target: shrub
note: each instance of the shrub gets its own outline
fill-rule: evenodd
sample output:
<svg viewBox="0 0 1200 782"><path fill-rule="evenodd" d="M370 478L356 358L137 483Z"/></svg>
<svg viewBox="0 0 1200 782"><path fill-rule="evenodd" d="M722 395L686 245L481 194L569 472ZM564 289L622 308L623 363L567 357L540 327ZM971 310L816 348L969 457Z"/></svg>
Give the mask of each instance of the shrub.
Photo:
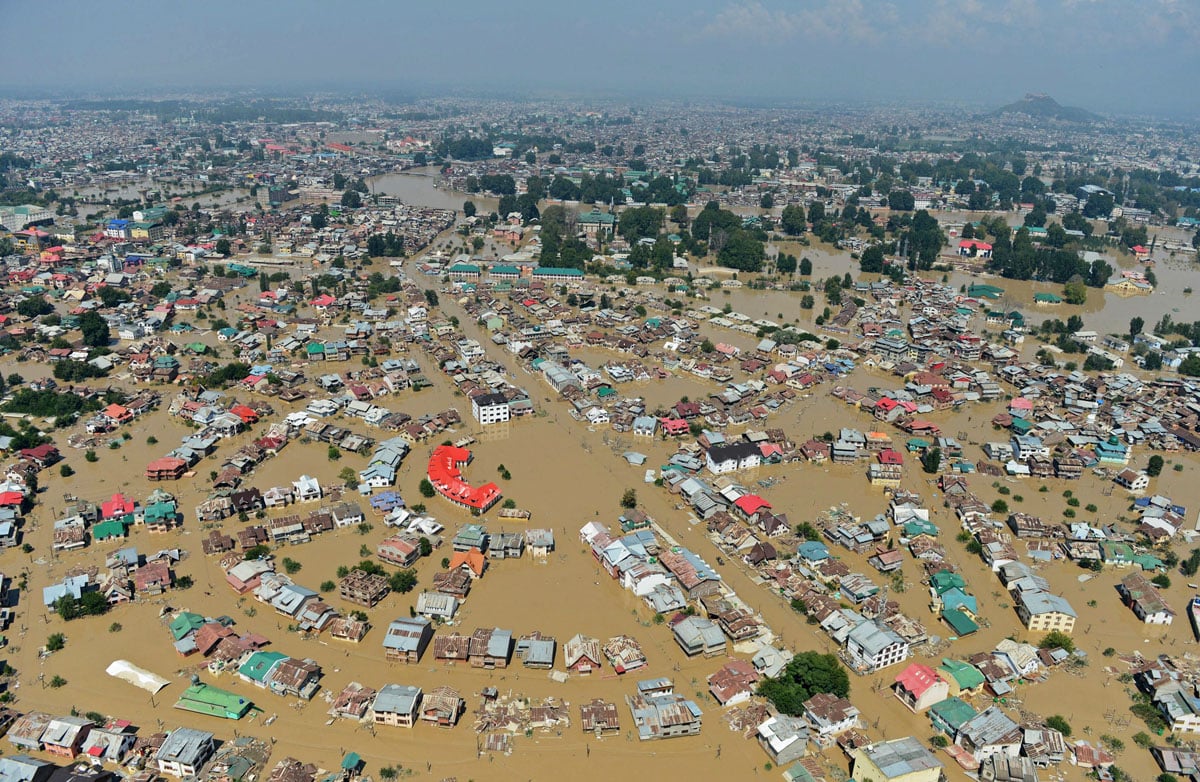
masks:
<svg viewBox="0 0 1200 782"><path fill-rule="evenodd" d="M1070 653L1074 651L1075 647L1073 639L1065 633L1056 630L1048 633L1039 641L1038 646L1043 649L1048 649L1061 648Z"/></svg>
<svg viewBox="0 0 1200 782"><path fill-rule="evenodd" d="M63 687L68 683L66 679L59 675L54 675L51 679L48 684L50 688L57 689Z"/></svg>
<svg viewBox="0 0 1200 782"><path fill-rule="evenodd" d="M1048 727L1059 732L1065 737L1071 736L1071 726L1063 716L1055 714L1044 721Z"/></svg>
<svg viewBox="0 0 1200 782"><path fill-rule="evenodd" d="M629 488L624 491L620 500L620 505L622 508L631 509L635 508L637 504L637 495L635 489Z"/></svg>
<svg viewBox="0 0 1200 782"><path fill-rule="evenodd" d="M45 645L47 650L51 652L59 651L65 647L65 636L61 633L55 633L49 636Z"/></svg>

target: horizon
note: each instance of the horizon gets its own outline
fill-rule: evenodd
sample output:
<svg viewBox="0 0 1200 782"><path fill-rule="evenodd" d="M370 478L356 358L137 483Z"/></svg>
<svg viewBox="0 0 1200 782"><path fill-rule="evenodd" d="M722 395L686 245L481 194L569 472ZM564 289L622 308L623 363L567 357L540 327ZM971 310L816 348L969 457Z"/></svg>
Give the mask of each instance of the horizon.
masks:
<svg viewBox="0 0 1200 782"><path fill-rule="evenodd" d="M1109 116L1200 117L1200 96L1187 89L1186 76L1200 71L1200 9L1171 0L1151 0L1134 8L1111 0L1003 0L997 3L897 0L869 8L860 0L786 4L776 0L664 0L650 9L619 0L592 17L540 0L520 16L482 4L443 9L381 5L370 0L351 0L338 8L340 18L367 21L331 33L327 8L309 0L288 4L287 14L218 0L199 6L163 6L143 0L119 0L105 15L134 21L97 32L85 3L65 0L55 24L26 30L7 45L9 65L0 75L0 93L22 97L135 95L256 91L269 94L342 92L406 94L413 98L445 97L547 100L709 101L773 108L828 106L928 106L998 108L1031 93L1046 93L1062 104ZM38 8L31 2L18 2L15 16Z"/></svg>

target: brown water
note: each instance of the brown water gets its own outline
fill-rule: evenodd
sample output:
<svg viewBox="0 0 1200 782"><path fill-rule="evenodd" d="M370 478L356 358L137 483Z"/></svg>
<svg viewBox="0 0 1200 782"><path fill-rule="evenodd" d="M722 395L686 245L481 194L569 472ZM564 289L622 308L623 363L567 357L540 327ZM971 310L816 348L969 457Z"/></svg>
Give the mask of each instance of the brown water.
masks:
<svg viewBox="0 0 1200 782"><path fill-rule="evenodd" d="M528 559L494 562L459 614L458 627L499 626L523 635L536 629L563 642L578 631L603 639L624 632L641 641L651 663L644 676L668 675L706 711L701 736L643 745L631 738L623 698L634 686L605 673L559 684L521 666L494 672L435 664L431 656L411 668L385 662L379 643L388 620L407 614L416 594L392 595L369 613L374 627L360 645L300 640L273 611L227 589L215 560L203 558L193 508L203 497L208 471L251 435L227 443L197 467L197 478L161 486L177 494L187 519L183 531L158 537L136 530L128 543L144 553L179 545L191 554L176 570L195 579L194 587L159 600L117 607L108 616L65 623L40 609L41 589L74 565L96 564L116 543L51 558L50 526L64 491L99 502L121 489L143 499L155 486L142 479L144 464L168 450L187 430L160 410L129 427L134 438L118 451L98 447L99 461L89 465L79 451L63 448L76 475L63 480L55 467L41 477L46 490L26 532L34 554L0 553L3 572L29 581L10 635L9 661L20 673L17 708L107 712L153 731L160 724L201 726L229 739L233 731L277 739L275 758L290 755L334 769L344 751L360 751L371 770L398 762L421 778L542 779L567 773L589 780L627 771L631 762L667 778L748 778L764 772L765 754L726 729L703 681L722 660L687 660L642 604L607 578L579 543L576 530L589 519L614 523L623 489L635 487L642 505L679 541L713 562L719 552L664 491L642 483L642 468L628 466L619 455L630 448L648 454L648 465L662 464L674 448L670 443L592 430L570 418L541 381L517 368L509 356L481 339L546 413L481 435L468 478L501 482L505 495L534 513L530 523L492 520L490 530L553 527L559 550L544 564ZM456 729L378 729L375 735L347 721L328 726L322 697L302 707L226 677L202 679L254 698L266 714L235 725L170 709L197 660L178 657L158 612L165 606L236 618L239 630L264 633L279 652L315 658L325 669L324 689L339 692L350 680L376 687L391 682L431 688L450 683L468 699L468 713ZM1118 601L1112 586L1124 573L1111 570L1084 584L1070 563L1055 563L1040 570L1080 613L1076 638L1092 659L1083 678L1056 671L1045 684L1021 687L1008 705L1067 716L1078 736L1118 735L1128 746L1117 762L1141 780L1156 774L1149 756L1130 742L1140 724L1110 725L1105 714L1127 717L1128 700L1104 672L1101 650L1181 653L1194 645L1183 611L1190 592L1178 577L1166 594L1180 621L1166 630L1146 631ZM863 467L786 465L737 476L748 487L767 477L783 479L761 492L796 524L840 503L867 518L885 509L887 497L867 485ZM478 757L471 716L486 685L537 699L551 695L571 702L572 726L561 733L517 737L512 757ZM953 642L948 653L963 656L986 649L1007 635L1026 638L997 579L953 537L956 526L925 475L908 463L904 485L926 496L952 561L961 568L988 624L978 635ZM832 650L832 643L733 561L719 568L728 585L764 617L789 648ZM378 521L366 535L345 529L278 553L302 563L296 581L314 588L388 534ZM1063 489L1100 506L1102 520L1125 513L1127 501L1091 475L1075 484L1050 483L1051 492L1039 493L1033 481L1010 483L1009 505L1057 522L1065 505ZM852 696L878 737L929 736L928 719L910 714L885 689L900 668L853 682ZM344 466L363 467L366 457L349 454L331 463L324 445L295 443L259 467L250 483L264 489L308 472L331 484ZM843 425L874 429L872 420L832 399L824 386L772 419L797 441ZM932 416L947 433L966 432L967 458L981 458L979 444L995 437L987 423L999 404ZM578 728L578 705L597 696L619 703L626 731L600 742ZM433 388L386 398L385 406L417 415L454 406L469 417L468 405L438 376ZM105 666L122 657L173 680L156 699L103 673ZM705 393L715 385L684 377L620 388L659 404ZM1178 474L1168 467L1152 488L1195 510L1200 504L1192 457L1180 457L1188 469ZM927 608L926 593L911 562L906 565L907 590L890 595L934 634L949 635ZM792 293L731 291L733 307L756 317L755 305L773 318ZM399 488L414 503L429 447L417 447L400 471ZM452 535L470 516L435 498L428 506ZM65 632L67 648L40 661L36 652L50 633ZM417 566L421 589L439 567L444 549ZM987 501L1000 496L990 479L975 477L971 487ZM713 338L748 347L754 338L708 327ZM848 383L860 388L891 381L861 370ZM47 367L10 363L3 370L39 377ZM838 551L858 572L873 573L861 556ZM43 689L38 675L69 679L62 689ZM580 355L595 366L606 359L605 351L585 351ZM484 335L452 304L470 337ZM359 421L337 423L379 437ZM498 479L500 463L512 473L509 481ZM1065 776L1080 780L1080 772L1064 764ZM323 369L343 372L353 365L339 363ZM267 729L261 720L274 713L279 719ZM278 413L292 408L273 400ZM831 765L846 765L831 753Z"/></svg>
<svg viewBox="0 0 1200 782"><path fill-rule="evenodd" d="M481 212L496 208L499 199L483 197L476 194L469 194L434 185L439 181L439 168L431 167L409 169L401 173L384 174L371 179L369 183L374 193L396 196L406 203L414 205L456 210L461 212L464 201L473 200Z"/></svg>

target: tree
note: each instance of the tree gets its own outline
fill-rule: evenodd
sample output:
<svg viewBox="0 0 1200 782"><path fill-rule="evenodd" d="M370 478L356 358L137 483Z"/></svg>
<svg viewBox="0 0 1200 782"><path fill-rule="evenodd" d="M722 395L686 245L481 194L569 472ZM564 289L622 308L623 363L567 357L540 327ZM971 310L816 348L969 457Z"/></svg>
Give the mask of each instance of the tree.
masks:
<svg viewBox="0 0 1200 782"><path fill-rule="evenodd" d="M760 208L766 210L772 209L774 205L774 200L772 194L768 192L769 193L764 193L760 199Z"/></svg>
<svg viewBox="0 0 1200 782"><path fill-rule="evenodd" d="M362 203L361 196L357 190L350 189L344 192L340 200L341 206L354 209L361 207Z"/></svg>
<svg viewBox="0 0 1200 782"><path fill-rule="evenodd" d="M1149 477L1157 477L1160 475L1164 465L1163 457L1157 454L1154 454L1149 458L1146 472Z"/></svg>
<svg viewBox="0 0 1200 782"><path fill-rule="evenodd" d="M645 206L627 209L621 213L618 223L618 233L631 244L636 243L639 239L657 236L662 226L664 215L663 210L652 207Z"/></svg>
<svg viewBox="0 0 1200 782"><path fill-rule="evenodd" d="M795 273L798 263L795 256L788 254L780 254L776 260L776 268L779 273L791 275Z"/></svg>
<svg viewBox="0 0 1200 782"><path fill-rule="evenodd" d="M226 238L222 238L217 240L214 246L214 251L221 256L228 257L231 253L231 242Z"/></svg>
<svg viewBox="0 0 1200 782"><path fill-rule="evenodd" d="M1069 304L1078 305L1085 304L1087 297L1087 289L1084 283L1080 280L1073 280L1065 284L1064 291L1064 300Z"/></svg>
<svg viewBox="0 0 1200 782"><path fill-rule="evenodd" d="M19 315L28 318L34 318L46 315L54 311L53 307L42 295L35 295L25 299L18 304L16 309Z"/></svg>
<svg viewBox="0 0 1200 782"><path fill-rule="evenodd" d="M415 571L408 569L398 571L389 577L389 585L392 591L403 594L410 592L414 589L418 581Z"/></svg>
<svg viewBox="0 0 1200 782"><path fill-rule="evenodd" d="M1056 714L1046 719L1045 723L1047 727L1057 731L1062 734L1064 738L1069 737L1072 733L1070 725L1064 717Z"/></svg>
<svg viewBox="0 0 1200 782"><path fill-rule="evenodd" d="M292 575L298 572L302 569L301 563L293 559L285 557L281 562L287 574Z"/></svg>
<svg viewBox="0 0 1200 782"><path fill-rule="evenodd" d="M1038 643L1038 647L1042 649L1051 649L1060 648L1069 653L1074 651L1075 645L1071 636L1061 631L1055 630L1046 634Z"/></svg>
<svg viewBox="0 0 1200 782"><path fill-rule="evenodd" d="M821 531L810 522L805 521L797 525L795 529L796 534L808 541L819 541L821 538Z"/></svg>
<svg viewBox="0 0 1200 782"><path fill-rule="evenodd" d="M782 713L797 716L803 713L805 701L817 694L829 693L842 698L849 696L850 682L848 674L835 655L807 651L796 655L777 677L763 680L758 687L758 693L768 699Z"/></svg>
<svg viewBox="0 0 1200 782"><path fill-rule="evenodd" d="M896 190L888 193L888 205L890 210L897 211L912 211L915 207L915 198L911 192L900 190Z"/></svg>
<svg viewBox="0 0 1200 782"><path fill-rule="evenodd" d="M806 257L801 257L799 264L799 274L802 276L812 276L812 263L810 259Z"/></svg>
<svg viewBox="0 0 1200 782"><path fill-rule="evenodd" d="M477 213L477 208L474 202L470 200L466 200L463 205L463 213L465 217L474 217Z"/></svg>
<svg viewBox="0 0 1200 782"><path fill-rule="evenodd" d="M1200 354L1195 353L1191 353L1181 362L1178 368L1178 372L1183 375L1194 377L1200 376Z"/></svg>
<svg viewBox="0 0 1200 782"><path fill-rule="evenodd" d="M729 235L728 239L718 252L718 263L722 266L743 271L756 272L760 270L764 256L764 243L748 231L738 230Z"/></svg>
<svg viewBox="0 0 1200 782"><path fill-rule="evenodd" d="M424 478L420 481L419 488L421 495L427 498L431 498L436 495L436 491L431 482L427 479Z"/></svg>
<svg viewBox="0 0 1200 782"><path fill-rule="evenodd" d="M941 454L940 448L934 447L925 451L921 457L922 469L929 474L936 474L940 469L942 455Z"/></svg>
<svg viewBox="0 0 1200 782"><path fill-rule="evenodd" d="M1129 334L1131 339L1132 339L1142 333L1144 328L1144 321L1142 317L1138 316L1134 316L1130 321L1129 326Z"/></svg>
<svg viewBox="0 0 1200 782"><path fill-rule="evenodd" d="M433 550L433 546L430 540L426 537L423 536L419 538L419 546L420 556L425 557L430 556Z"/></svg>
<svg viewBox="0 0 1200 782"><path fill-rule="evenodd" d="M65 646L65 636L61 633L55 633L49 636L45 645L47 650L51 652L62 650Z"/></svg>
<svg viewBox="0 0 1200 782"><path fill-rule="evenodd" d="M90 347L104 347L108 345L110 340L110 330L107 322L95 311L90 311L83 314L80 318L79 324L84 344Z"/></svg>
<svg viewBox="0 0 1200 782"><path fill-rule="evenodd" d="M637 493L632 487L624 491L620 500L621 507L628 509L632 509L636 507L637 503Z"/></svg>
<svg viewBox="0 0 1200 782"><path fill-rule="evenodd" d="M1005 500L1001 499L996 499L991 506L991 510L995 513L1000 514L1004 514L1008 512L1008 506Z"/></svg>
<svg viewBox="0 0 1200 782"><path fill-rule="evenodd" d="M1096 193L1089 196L1083 207L1082 213L1085 218L1096 218L1105 219L1109 217L1114 207L1114 198L1112 194L1106 193Z"/></svg>
<svg viewBox="0 0 1200 782"><path fill-rule="evenodd" d="M865 273L882 273L884 269L884 255L883 248L879 245L872 245L862 252L860 259L860 270Z"/></svg>

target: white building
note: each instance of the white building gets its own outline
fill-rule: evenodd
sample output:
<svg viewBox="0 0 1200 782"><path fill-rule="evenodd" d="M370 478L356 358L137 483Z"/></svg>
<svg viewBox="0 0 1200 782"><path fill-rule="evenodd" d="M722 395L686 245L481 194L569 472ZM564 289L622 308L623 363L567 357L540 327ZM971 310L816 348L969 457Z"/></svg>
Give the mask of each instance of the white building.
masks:
<svg viewBox="0 0 1200 782"><path fill-rule="evenodd" d="M202 767L215 752L213 733L189 728L176 728L167 736L156 755L159 772L181 778L197 776Z"/></svg>
<svg viewBox="0 0 1200 782"><path fill-rule="evenodd" d="M855 627L848 635L845 648L850 661L857 668L868 673L878 671L901 662L908 658L910 650L909 643L890 628L873 621L866 621Z"/></svg>
<svg viewBox="0 0 1200 782"><path fill-rule="evenodd" d="M722 474L757 467L761 464L761 452L756 445L746 442L725 445L713 446L706 453L706 465L709 471L714 474Z"/></svg>
<svg viewBox="0 0 1200 782"><path fill-rule="evenodd" d="M510 421L511 409L507 400L501 393L490 393L475 397L472 401L472 415L482 425L490 425Z"/></svg>

